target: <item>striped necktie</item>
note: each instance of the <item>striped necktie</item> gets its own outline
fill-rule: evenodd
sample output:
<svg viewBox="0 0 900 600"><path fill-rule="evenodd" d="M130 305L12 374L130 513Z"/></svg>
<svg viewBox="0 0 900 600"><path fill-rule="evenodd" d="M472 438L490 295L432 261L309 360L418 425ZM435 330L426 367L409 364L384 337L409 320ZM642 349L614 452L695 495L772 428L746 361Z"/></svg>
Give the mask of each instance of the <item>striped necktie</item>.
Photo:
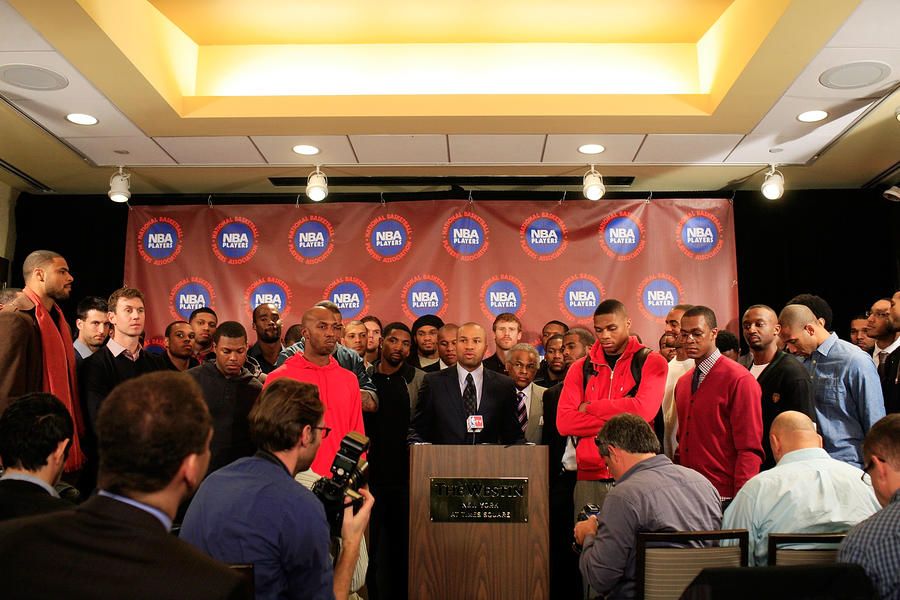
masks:
<svg viewBox="0 0 900 600"><path fill-rule="evenodd" d="M518 391L517 394L518 398L517 413L517 419L524 434L527 426L527 411L525 401L526 403L526 394L522 391Z"/></svg>

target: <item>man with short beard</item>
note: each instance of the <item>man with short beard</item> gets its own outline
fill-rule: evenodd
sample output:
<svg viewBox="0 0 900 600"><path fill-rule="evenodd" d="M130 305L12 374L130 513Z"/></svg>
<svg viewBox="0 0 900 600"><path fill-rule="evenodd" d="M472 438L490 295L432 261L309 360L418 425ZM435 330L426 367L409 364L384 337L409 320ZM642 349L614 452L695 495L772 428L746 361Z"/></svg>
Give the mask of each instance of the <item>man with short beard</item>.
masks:
<svg viewBox="0 0 900 600"><path fill-rule="evenodd" d="M875 347L874 340L868 337L867 333L868 325L868 320L865 314L858 314L850 319L850 336L849 341L864 351L871 354Z"/></svg>
<svg viewBox="0 0 900 600"><path fill-rule="evenodd" d="M436 315L428 314L416 319L411 327L413 348L408 359L409 364L428 372L440 371L437 339L438 331L444 324L443 320Z"/></svg>
<svg viewBox="0 0 900 600"><path fill-rule="evenodd" d="M484 360L484 367L497 372L506 374L507 365L510 351L513 346L521 341L522 335L522 324L516 315L512 313L501 313L495 318L492 328L495 344L495 353L491 356Z"/></svg>
<svg viewBox="0 0 900 600"><path fill-rule="evenodd" d="M438 330L438 344L439 364L440 370L456 365L457 361L456 348L456 343L458 328L457 324L447 323Z"/></svg>
<svg viewBox="0 0 900 600"><path fill-rule="evenodd" d="M262 372L267 374L274 370L280 353L283 349L281 338L283 324L279 308L273 303L264 303L257 306L253 312L253 327L257 337L257 342L248 350L248 356L258 363Z"/></svg>
<svg viewBox="0 0 900 600"><path fill-rule="evenodd" d="M212 338L218 322L218 318L214 310L209 307L201 307L193 311L190 315L188 320L195 332L194 353L195 356L201 363L211 358L213 353L212 346Z"/></svg>
<svg viewBox="0 0 900 600"><path fill-rule="evenodd" d="M786 411L794 411L806 414L814 423L816 418L812 385L807 372L799 361L778 348L776 343L780 329L777 314L769 306L758 304L747 308L742 319L743 335L750 349L749 353L738 361L750 370L762 389L762 419L763 431L762 442L765 455L760 471L774 467L776 462L771 446L769 434L773 422L778 415Z"/></svg>
<svg viewBox="0 0 900 600"><path fill-rule="evenodd" d="M868 311L867 330L866 334L875 344L872 355L880 376L885 372L889 355L900 346L900 332L893 325L891 321L891 299L884 298L875 302Z"/></svg>
<svg viewBox="0 0 900 600"><path fill-rule="evenodd" d="M372 598L404 598L407 592L409 496L409 459L407 435L412 407L417 398L425 373L406 362L411 350L411 332L405 324L395 322L384 326L380 357L368 370L377 391L380 402L378 412L364 414L365 425L371 444L368 456L370 490L378 499L371 516L369 545L370 557L366 583Z"/></svg>
<svg viewBox="0 0 900 600"><path fill-rule="evenodd" d="M566 370L563 354L563 344L564 336L561 334L554 334L547 339L544 343L544 348L545 354L537 373L535 377L534 383L548 389L558 383L562 383Z"/></svg>
<svg viewBox="0 0 900 600"><path fill-rule="evenodd" d="M193 346L195 335L192 327L185 321L174 321L167 326L165 333L165 352L162 356L163 361L170 370L179 371L185 371L198 365L199 361L193 357Z"/></svg>
<svg viewBox="0 0 900 600"><path fill-rule="evenodd" d="M1 413L11 399L33 392L48 392L60 399L72 417L75 424L72 446L65 467L66 472L78 471L85 465L85 456L82 451L80 437L84 432L80 405L77 392L75 351L69 326L57 303L68 299L71 291L73 279L65 259L57 253L47 250L37 250L27 256L23 265L25 285L22 295L6 305L0 313L0 403Z"/></svg>

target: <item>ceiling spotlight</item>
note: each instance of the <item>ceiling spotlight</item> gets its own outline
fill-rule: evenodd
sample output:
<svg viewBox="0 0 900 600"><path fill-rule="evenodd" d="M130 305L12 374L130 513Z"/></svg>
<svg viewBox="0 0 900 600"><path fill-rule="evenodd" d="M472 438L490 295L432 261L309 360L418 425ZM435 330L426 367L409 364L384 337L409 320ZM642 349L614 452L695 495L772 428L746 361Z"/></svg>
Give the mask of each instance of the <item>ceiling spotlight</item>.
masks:
<svg viewBox="0 0 900 600"><path fill-rule="evenodd" d="M304 144L298 144L300 145L295 145L292 149L294 153L305 156L311 156L316 155L321 151L318 147L310 145Z"/></svg>
<svg viewBox="0 0 900 600"><path fill-rule="evenodd" d="M821 110L811 110L802 113L797 116L798 120L805 123L812 123L822 121L828 117L828 112Z"/></svg>
<svg viewBox="0 0 900 600"><path fill-rule="evenodd" d="M109 184L110 188L108 194L109 197L112 201L122 203L128 201L131 195L130 190L130 174L125 172L123 167L119 167L118 171L111 176Z"/></svg>
<svg viewBox="0 0 900 600"><path fill-rule="evenodd" d="M761 187L761 191L765 198L771 200L775 200L781 198L784 192L784 178L782 173L776 169L774 163L766 174L764 182Z"/></svg>
<svg viewBox="0 0 900 600"><path fill-rule="evenodd" d="M319 202L323 200L327 197L328 193L327 177L320 170L318 166L317 166L315 171L309 174L306 189L306 194L309 199L315 202Z"/></svg>
<svg viewBox="0 0 900 600"><path fill-rule="evenodd" d="M900 107L898 107L895 111L895 117L899 122L900 120Z"/></svg>
<svg viewBox="0 0 900 600"><path fill-rule="evenodd" d="M595 170L593 165L591 165L590 169L583 177L583 195L590 200L595 201L599 200L605 193L605 186L603 182L602 175Z"/></svg>
<svg viewBox="0 0 900 600"><path fill-rule="evenodd" d="M582 145L578 148L578 152L584 154L590 155L599 154L605 151L605 147L600 144L589 143Z"/></svg>
<svg viewBox="0 0 900 600"><path fill-rule="evenodd" d="M75 124L89 126L98 124L98 119L93 116L88 114L76 113L71 113L66 116L67 120Z"/></svg>

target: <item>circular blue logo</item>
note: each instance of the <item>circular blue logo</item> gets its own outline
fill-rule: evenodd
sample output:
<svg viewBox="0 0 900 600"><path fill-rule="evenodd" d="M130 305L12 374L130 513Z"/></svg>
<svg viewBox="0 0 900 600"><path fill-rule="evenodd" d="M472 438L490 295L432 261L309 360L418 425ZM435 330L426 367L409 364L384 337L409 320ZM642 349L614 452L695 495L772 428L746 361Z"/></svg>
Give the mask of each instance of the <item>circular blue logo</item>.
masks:
<svg viewBox="0 0 900 600"><path fill-rule="evenodd" d="M367 294L366 289L356 281L352 280L346 280L339 283L331 289L328 295L328 299L336 304L340 310L344 319L353 319L362 314L366 306Z"/></svg>
<svg viewBox="0 0 900 600"><path fill-rule="evenodd" d="M667 279L663 278L656 278L647 283L642 290L642 302L647 311L654 316L660 318L665 318L668 313L679 303L679 290L675 284Z"/></svg>
<svg viewBox="0 0 900 600"><path fill-rule="evenodd" d="M406 249L408 241L408 232L406 226L396 219L389 218L381 221L372 228L369 237L369 246L375 254L383 258L391 258L399 255Z"/></svg>
<svg viewBox="0 0 900 600"><path fill-rule="evenodd" d="M235 260L241 259L246 257L254 250L255 238L254 231L245 223L237 221L233 221L221 227L216 238L217 245L219 250L225 257Z"/></svg>
<svg viewBox="0 0 900 600"><path fill-rule="evenodd" d="M540 256L550 255L556 252L561 246L563 242L564 236L562 229L557 221L546 218L538 218L529 223L525 230L525 240L528 247L536 254Z"/></svg>
<svg viewBox="0 0 900 600"><path fill-rule="evenodd" d="M638 248L641 242L641 233L640 228L636 222L625 216L612 219L605 228L604 237L607 247L614 253L621 256L628 255Z"/></svg>
<svg viewBox="0 0 900 600"><path fill-rule="evenodd" d="M211 291L205 286L197 282L190 282L175 290L173 299L173 303L175 311L183 320L188 320L192 312L197 309L210 306L211 302Z"/></svg>
<svg viewBox="0 0 900 600"><path fill-rule="evenodd" d="M571 314L578 318L593 317L594 310L601 301L601 292L597 284L590 280L585 278L581 278L571 281L564 289L564 302L567 309Z"/></svg>
<svg viewBox="0 0 900 600"><path fill-rule="evenodd" d="M409 287L406 296L406 303L409 310L416 318L429 314L439 314L443 308L445 300L444 290L433 280L426 279L418 282Z"/></svg>
<svg viewBox="0 0 900 600"><path fill-rule="evenodd" d="M271 282L265 282L251 289L248 300L249 306L254 307L267 303L274 304L278 309L283 311L288 303L288 293L281 285Z"/></svg>
<svg viewBox="0 0 900 600"><path fill-rule="evenodd" d="M329 229L326 225L318 221L310 220L304 223L295 229L292 239L293 247L299 255L306 259L312 259L320 257L328 250L331 236Z"/></svg>
<svg viewBox="0 0 900 600"><path fill-rule="evenodd" d="M506 279L501 279L489 284L485 290L483 300L488 312L494 316L507 312L514 314L518 312L522 305L522 290L514 283Z"/></svg>
<svg viewBox="0 0 900 600"><path fill-rule="evenodd" d="M458 254L463 256L467 256L475 254L480 251L485 242L485 232L483 227L479 222L472 218L468 217L460 217L452 222L449 228L448 235L448 242L451 248Z"/></svg>
<svg viewBox="0 0 900 600"><path fill-rule="evenodd" d="M176 252L179 242L179 234L176 228L168 222L162 221L157 221L147 227L142 239L143 250L154 260L164 260L172 256Z"/></svg>
<svg viewBox="0 0 900 600"><path fill-rule="evenodd" d="M683 245L687 250L696 254L706 254L712 251L717 247L719 240L719 233L717 225L708 217L700 215L691 217L684 222L681 231L681 241Z"/></svg>

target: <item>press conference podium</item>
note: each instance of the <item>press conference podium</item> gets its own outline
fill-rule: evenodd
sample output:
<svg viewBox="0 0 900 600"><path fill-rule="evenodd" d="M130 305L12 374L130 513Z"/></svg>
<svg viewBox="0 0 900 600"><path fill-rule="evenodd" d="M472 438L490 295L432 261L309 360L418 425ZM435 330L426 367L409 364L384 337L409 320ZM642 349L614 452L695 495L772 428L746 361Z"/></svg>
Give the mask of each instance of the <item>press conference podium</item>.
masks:
<svg viewBox="0 0 900 600"><path fill-rule="evenodd" d="M545 600L549 598L549 567L548 451L546 446L454 445L418 445L410 447L410 508L409 599L476 600L530 599Z"/></svg>

